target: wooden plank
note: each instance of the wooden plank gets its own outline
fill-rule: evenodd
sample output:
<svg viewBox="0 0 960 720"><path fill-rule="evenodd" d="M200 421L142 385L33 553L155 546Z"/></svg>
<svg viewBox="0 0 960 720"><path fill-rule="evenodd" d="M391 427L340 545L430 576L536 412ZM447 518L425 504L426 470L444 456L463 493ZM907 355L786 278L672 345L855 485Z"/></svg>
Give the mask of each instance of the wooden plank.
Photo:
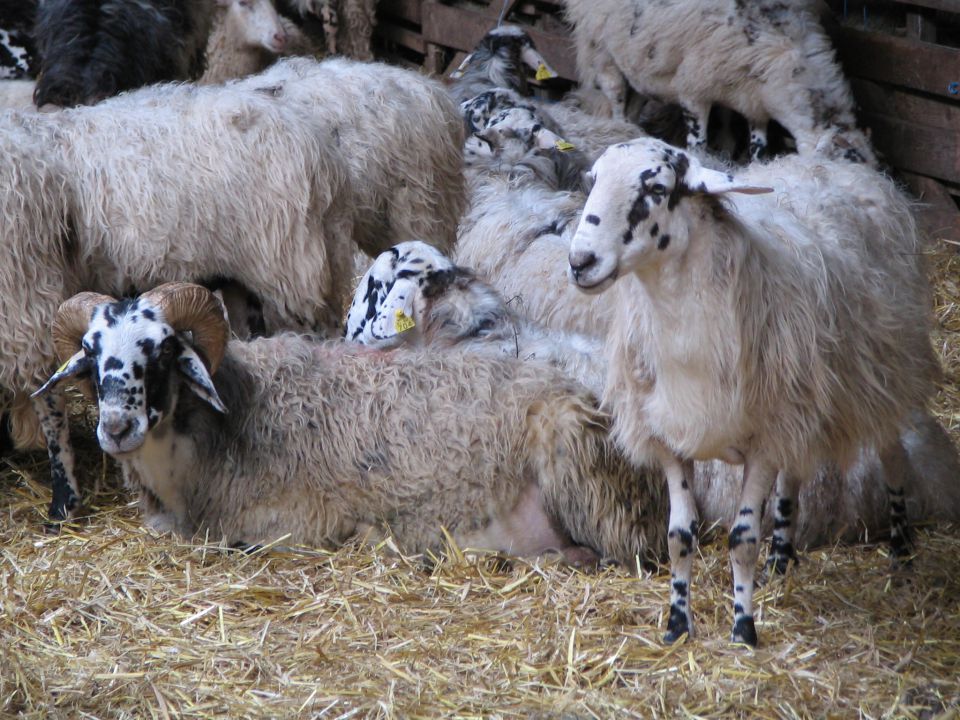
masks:
<svg viewBox="0 0 960 720"><path fill-rule="evenodd" d="M443 45L458 50L471 51L483 36L496 25L496 18L481 12L448 6L435 2L425 2L422 9L422 19L423 37L427 42ZM571 38L564 35L542 32L530 27L524 27L534 42L537 48L561 77L572 80L576 80L576 70Z"/></svg>
<svg viewBox="0 0 960 720"><path fill-rule="evenodd" d="M906 15L906 31L907 37L926 42L935 43L937 38L937 32L935 23L928 17L929 13L909 12Z"/></svg>
<svg viewBox="0 0 960 720"><path fill-rule="evenodd" d="M951 195L944 186L930 178L901 171L901 175L910 189L923 205L917 212L918 223L923 231L930 237L936 239L944 239L960 245L960 212Z"/></svg>
<svg viewBox="0 0 960 720"><path fill-rule="evenodd" d="M421 8L422 4L421 0L380 0L377 4L377 14L400 19L417 25L421 25Z"/></svg>
<svg viewBox="0 0 960 720"><path fill-rule="evenodd" d="M851 84L854 96L863 112L879 115L887 115L918 124L941 129L956 137L960 134L960 103L948 103L902 91L888 85L884 85L852 77Z"/></svg>
<svg viewBox="0 0 960 720"><path fill-rule="evenodd" d="M924 7L930 9L960 14L960 2L957 0L910 0L906 1L896 0L897 4Z"/></svg>
<svg viewBox="0 0 960 720"><path fill-rule="evenodd" d="M902 86L930 93L954 102L960 102L960 49L909 40L888 35L843 27L838 45L838 53L847 75L856 76Z"/></svg>
<svg viewBox="0 0 960 720"><path fill-rule="evenodd" d="M373 32L381 38L398 44L413 50L424 55L426 48L426 44L422 35L408 29L395 25L384 24L382 25L378 24Z"/></svg>
<svg viewBox="0 0 960 720"><path fill-rule="evenodd" d="M960 183L960 139L957 134L947 135L940 129L921 125L885 115L862 113L861 119L871 131L873 143L893 166L912 172Z"/></svg>

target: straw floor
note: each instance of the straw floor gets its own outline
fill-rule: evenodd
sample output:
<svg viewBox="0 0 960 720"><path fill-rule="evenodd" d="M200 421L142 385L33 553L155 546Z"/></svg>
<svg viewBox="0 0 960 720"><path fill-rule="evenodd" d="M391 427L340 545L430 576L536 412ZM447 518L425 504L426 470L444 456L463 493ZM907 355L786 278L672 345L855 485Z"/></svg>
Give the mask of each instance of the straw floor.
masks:
<svg viewBox="0 0 960 720"><path fill-rule="evenodd" d="M728 569L722 533L712 533L703 545L694 588L699 637L682 645L661 645L669 576L621 568L584 573L544 561L533 563L451 555L436 565L399 557L388 548L348 547L334 554L267 550L251 556L153 534L142 527L110 464L101 464L87 429L83 451L85 488L100 484L91 497L92 517L55 535L43 533L47 468L42 455L18 456L4 463L0 477L0 715L37 718L474 717L584 718L597 717L958 717L960 695L960 526L921 529L914 569L902 576L891 575L883 546L835 547L809 553L787 577L758 590L760 649L729 645ZM936 257L938 344L948 373L935 407L956 441L960 433L960 255L942 244Z"/></svg>

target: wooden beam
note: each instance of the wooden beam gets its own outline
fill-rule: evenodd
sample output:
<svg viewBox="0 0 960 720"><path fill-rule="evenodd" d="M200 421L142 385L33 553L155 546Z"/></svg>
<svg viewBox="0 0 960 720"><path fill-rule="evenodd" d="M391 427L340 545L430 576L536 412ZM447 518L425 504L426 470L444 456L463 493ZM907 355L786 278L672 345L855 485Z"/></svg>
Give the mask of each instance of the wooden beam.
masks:
<svg viewBox="0 0 960 720"><path fill-rule="evenodd" d="M380 0L377 4L377 14L390 17L398 18L417 25L421 24L421 8L422 2L419 0Z"/></svg>
<svg viewBox="0 0 960 720"><path fill-rule="evenodd" d="M960 183L960 137L957 133L947 134L941 129L915 123L886 115L863 113L860 118L870 129L873 143L893 166L912 172Z"/></svg>
<svg viewBox="0 0 960 720"><path fill-rule="evenodd" d="M960 4L955 0L897 0L897 4L914 6L960 14Z"/></svg>
<svg viewBox="0 0 960 720"><path fill-rule="evenodd" d="M954 102L960 102L960 49L909 40L879 33L843 28L838 46L838 53L847 75L860 77L902 86L936 95Z"/></svg>
<svg viewBox="0 0 960 720"><path fill-rule="evenodd" d="M375 34L381 38L398 44L413 50L421 54L425 53L426 45L423 36L413 31L396 25L384 24L378 24L374 30Z"/></svg>
<svg viewBox="0 0 960 720"><path fill-rule="evenodd" d="M878 115L888 115L902 120L943 130L954 136L960 134L960 103L943 102L900 90L888 85L883 85L866 80L851 78L851 84L854 97L863 112Z"/></svg>
<svg viewBox="0 0 960 720"><path fill-rule="evenodd" d="M424 2L422 9L422 30L424 39L429 42L464 51L471 51L483 36L496 25L496 17L481 12L443 5L437 2ZM542 32L530 27L524 27L535 43L537 48L561 77L571 80L576 80L576 70L571 39L565 35Z"/></svg>

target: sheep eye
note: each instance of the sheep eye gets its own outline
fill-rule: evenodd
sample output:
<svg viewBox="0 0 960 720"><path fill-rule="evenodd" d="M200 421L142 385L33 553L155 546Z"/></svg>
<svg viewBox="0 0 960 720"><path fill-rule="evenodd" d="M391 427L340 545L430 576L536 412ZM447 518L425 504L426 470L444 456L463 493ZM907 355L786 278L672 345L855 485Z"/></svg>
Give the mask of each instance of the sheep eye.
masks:
<svg viewBox="0 0 960 720"><path fill-rule="evenodd" d="M651 191L656 195L663 195L666 191L666 187L662 184L658 183L651 186Z"/></svg>

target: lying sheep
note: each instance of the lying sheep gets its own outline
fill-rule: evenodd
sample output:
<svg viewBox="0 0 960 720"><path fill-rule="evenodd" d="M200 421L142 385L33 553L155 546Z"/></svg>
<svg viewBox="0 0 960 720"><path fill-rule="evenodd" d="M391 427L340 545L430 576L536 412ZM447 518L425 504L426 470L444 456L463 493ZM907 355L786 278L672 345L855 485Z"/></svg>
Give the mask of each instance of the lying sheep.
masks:
<svg viewBox="0 0 960 720"><path fill-rule="evenodd" d="M423 242L405 242L380 255L362 278L347 316L346 338L380 349L401 346L460 350L551 362L599 396L603 393L607 365L599 346L602 341L588 335L558 332L519 317L492 287ZM882 471L877 453L864 451L847 473L830 466L819 468L815 478L804 486L797 500L794 525L797 549L872 538L889 530L889 503L881 479ZM907 453L914 491L907 498L909 516L916 520L960 522L960 457L941 425L931 415L918 413L911 420L912 428L901 435ZM725 462L696 462L692 491L702 523L732 525L738 511L737 498L730 493L731 483L739 483L742 470ZM659 474L647 469L644 473L622 473L610 478L625 487L628 483L663 483ZM650 517L662 517L667 513L666 498L658 494L648 499L663 503L643 509ZM763 532L773 532L774 517L764 517ZM767 499L772 508L777 499L773 493Z"/></svg>
<svg viewBox="0 0 960 720"><path fill-rule="evenodd" d="M211 0L44 0L37 9L36 41L41 59L35 98L37 106L49 104L68 107L80 104L92 104L123 91L166 80L195 78L202 67L203 53L209 35L213 8Z"/></svg>
<svg viewBox="0 0 960 720"><path fill-rule="evenodd" d="M205 57L206 67L197 82L201 84L214 84L260 72L282 55L316 55L305 35L289 20L280 16L271 0L215 0L218 7L206 48Z"/></svg>
<svg viewBox="0 0 960 720"><path fill-rule="evenodd" d="M421 241L408 241L395 246L380 255L361 278L347 314L344 336L351 341L383 349L401 346L459 349L547 362L560 368L600 397L605 376L601 341L588 336L551 330L520 317L508 307L499 293L468 270L455 264L435 247Z"/></svg>
<svg viewBox="0 0 960 720"><path fill-rule="evenodd" d="M766 123L774 118L794 136L800 154L823 152L826 156L876 164L876 158L865 135L857 129L852 96L821 24L807 1L788 5L778 0L761 0L746 3L735 0L599 0L565 0L567 18L574 26L578 71L584 84L597 86L609 97L617 117L622 118L627 84L639 92L682 105L687 112L687 145L693 148L705 146L710 107L717 102L744 115L750 124L750 148L753 158L760 157L766 146ZM822 144L830 131L837 133Z"/></svg>
<svg viewBox="0 0 960 720"><path fill-rule="evenodd" d="M338 327L341 307L350 294L349 269L352 259L353 222L347 173L330 126L267 93L241 89L161 86L110 99L99 105L54 113L4 114L0 142L10 162L1 167L7 178L0 186L0 232L7 242L8 260L0 268L0 340L4 345L0 384L14 395L7 401L18 413L15 427L25 420L26 395L53 366L54 354L44 332L60 303L82 287L118 293L173 278L204 279L219 275L235 278L263 300L269 317L279 326L324 329ZM62 394L52 393L36 406L53 463L54 497L50 516L61 519L71 513L78 502L77 484L62 453L70 454ZM30 433L26 425L16 432L26 441ZM176 172L185 162L190 172Z"/></svg>
<svg viewBox="0 0 960 720"><path fill-rule="evenodd" d="M677 458L715 458L745 463L745 478L730 539L734 581L734 641L757 644L752 612L754 568L758 555L761 503L777 480L776 525L771 560L775 568L793 557L791 516L797 487L827 461L848 466L864 447L879 449L891 502L892 548L896 558L909 553L905 507L906 457L898 436L914 411L925 407L938 366L929 341L929 300L909 205L890 180L863 166L793 156L765 165L750 166L739 177L706 169L695 158L660 141L645 139L611 147L594 166L595 181L570 248L571 279L584 291L597 294L614 285L614 322L607 335L609 367L606 398L614 413L616 435L635 463L657 459L665 466L671 501L669 548L673 576L668 641L693 630L688 590L698 522L689 483L689 466Z"/></svg>
<svg viewBox="0 0 960 720"><path fill-rule="evenodd" d="M508 175L483 173L471 177L468 186L469 205L461 221L453 259L459 265L472 268L483 279L495 287L521 315L554 329L602 336L609 322L610 306L601 298L585 297L568 282L566 271L569 246L586 197L580 192L555 191L529 174L518 178Z"/></svg>
<svg viewBox="0 0 960 720"><path fill-rule="evenodd" d="M442 551L444 527L460 546L534 556L553 548L573 557L613 554L626 563L663 539L644 530L641 497L612 498L607 490L604 422L586 393L549 367L461 354L385 353L288 335L246 343L228 340L222 307L206 289L185 283L170 283L129 301L83 292L61 306L54 324L54 342L68 361L38 392L41 396L67 377L89 377L99 389L98 439L102 448L120 461L126 478L138 484L148 525L189 535L208 532L232 544L257 544L288 536L291 543L335 547L355 536L392 534L401 550L413 553Z"/></svg>
<svg viewBox="0 0 960 720"><path fill-rule="evenodd" d="M486 91L496 88L511 90L525 96L530 94L524 65L544 79L556 77L556 73L537 50L528 34L520 27L502 24L487 33L451 76L453 81L447 88L457 102L461 103Z"/></svg>

